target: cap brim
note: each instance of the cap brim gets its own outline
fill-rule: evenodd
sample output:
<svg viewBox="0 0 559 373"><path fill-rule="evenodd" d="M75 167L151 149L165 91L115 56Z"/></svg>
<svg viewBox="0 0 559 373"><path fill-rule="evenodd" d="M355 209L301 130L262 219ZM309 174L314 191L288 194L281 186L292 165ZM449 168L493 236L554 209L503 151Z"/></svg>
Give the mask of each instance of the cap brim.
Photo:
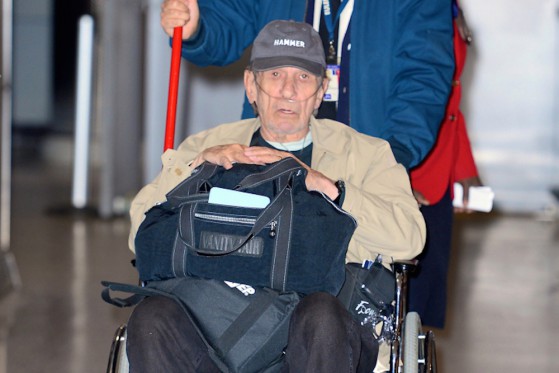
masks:
<svg viewBox="0 0 559 373"><path fill-rule="evenodd" d="M313 74L319 76L323 75L325 69L323 65L319 63L290 56L288 57L277 56L279 57L274 57L258 58L253 60L251 64L253 70L260 71L269 70L274 68L283 67L295 67L300 68Z"/></svg>

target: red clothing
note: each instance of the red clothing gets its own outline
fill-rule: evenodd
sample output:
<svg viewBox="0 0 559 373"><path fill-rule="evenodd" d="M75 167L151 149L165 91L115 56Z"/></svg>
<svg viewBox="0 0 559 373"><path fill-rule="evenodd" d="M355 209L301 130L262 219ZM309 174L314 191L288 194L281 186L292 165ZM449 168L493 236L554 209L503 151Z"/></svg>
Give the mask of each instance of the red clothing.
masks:
<svg viewBox="0 0 559 373"><path fill-rule="evenodd" d="M466 60L467 44L461 37L455 23L454 28L454 49L456 64L452 85L452 89L447 105L445 118L440 128L437 139L431 151L421 164L411 171L411 178L412 188L422 194L432 204L439 202L447 190L455 181L470 177L478 176L477 168L474 161L463 115L460 110L461 90L460 77Z"/></svg>

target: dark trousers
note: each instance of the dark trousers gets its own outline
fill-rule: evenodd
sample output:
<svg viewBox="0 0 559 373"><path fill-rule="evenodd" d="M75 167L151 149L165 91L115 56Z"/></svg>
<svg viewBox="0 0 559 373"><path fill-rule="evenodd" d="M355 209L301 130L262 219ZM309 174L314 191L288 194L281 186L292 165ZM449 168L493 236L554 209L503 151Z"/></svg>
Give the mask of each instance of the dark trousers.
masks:
<svg viewBox="0 0 559 373"><path fill-rule="evenodd" d="M314 372L329 373L358 372L371 373L375 365L378 353L378 345L368 330L357 323L353 319L336 298L326 293L316 293L307 296L298 304L291 319L288 344L285 354L284 366L281 372ZM170 299L163 297L151 297L144 300L134 310L128 323L127 351L131 373L144 372L154 373L161 372L169 373L176 372L211 373L220 371L209 356L206 347L180 306Z"/></svg>
<svg viewBox="0 0 559 373"><path fill-rule="evenodd" d="M408 310L418 312L424 325L440 328L445 326L447 295L447 280L451 249L453 216L453 207L449 189L440 202L429 206L422 206L421 211L425 219L427 230L427 241L423 252L418 256L419 262L418 272L410 276L408 291Z"/></svg>

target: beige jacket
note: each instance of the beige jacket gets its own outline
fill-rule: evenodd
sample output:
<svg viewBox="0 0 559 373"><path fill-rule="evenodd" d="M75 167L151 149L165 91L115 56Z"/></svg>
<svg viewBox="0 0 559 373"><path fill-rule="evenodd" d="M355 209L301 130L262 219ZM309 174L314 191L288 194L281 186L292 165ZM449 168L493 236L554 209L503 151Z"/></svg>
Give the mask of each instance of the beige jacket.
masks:
<svg viewBox="0 0 559 373"><path fill-rule="evenodd" d="M377 253L396 259L411 259L420 253L423 248L426 236L425 224L417 203L412 194L409 179L404 167L396 162L389 145L386 141L359 133L344 124L330 120L318 120L311 118L311 128L313 142L312 167L334 180L342 179L347 187L342 208L356 219L358 226L351 240L346 259L352 262L361 262L365 259L374 259ZM129 240L130 249L134 252L134 238L147 210L156 204L165 201L165 194L191 174L192 169L189 165L201 151L212 146L237 143L249 145L254 132L260 127L260 121L256 118L225 124L188 137L176 150L167 150L162 156L163 169L153 182L143 187L132 202L130 213L132 225Z"/></svg>

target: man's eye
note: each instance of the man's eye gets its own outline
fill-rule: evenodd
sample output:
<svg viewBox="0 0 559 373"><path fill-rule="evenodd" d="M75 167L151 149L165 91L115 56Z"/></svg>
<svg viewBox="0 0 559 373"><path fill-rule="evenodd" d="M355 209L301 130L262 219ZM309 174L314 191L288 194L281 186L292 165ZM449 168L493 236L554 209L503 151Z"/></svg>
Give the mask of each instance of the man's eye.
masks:
<svg viewBox="0 0 559 373"><path fill-rule="evenodd" d="M300 78L304 80L307 80L309 77L309 75L305 73L303 74L301 74Z"/></svg>
<svg viewBox="0 0 559 373"><path fill-rule="evenodd" d="M278 77L279 76L279 72L275 71L270 74L274 77Z"/></svg>

